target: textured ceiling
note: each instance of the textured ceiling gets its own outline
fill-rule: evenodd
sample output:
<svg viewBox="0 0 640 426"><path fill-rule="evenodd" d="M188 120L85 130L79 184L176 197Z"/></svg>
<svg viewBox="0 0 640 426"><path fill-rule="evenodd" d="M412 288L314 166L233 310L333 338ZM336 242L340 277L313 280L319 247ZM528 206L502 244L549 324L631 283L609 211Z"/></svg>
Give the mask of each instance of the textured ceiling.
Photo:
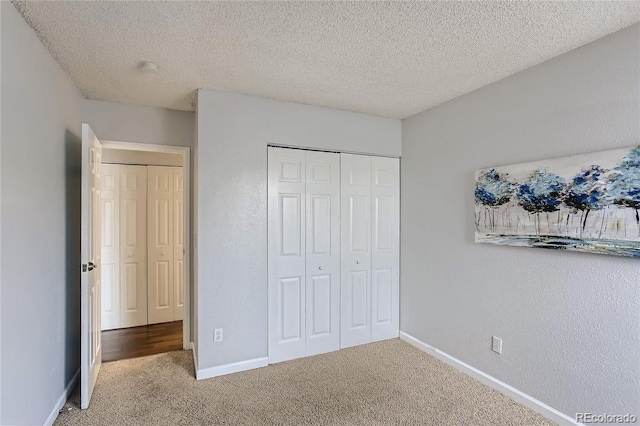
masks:
<svg viewBox="0 0 640 426"><path fill-rule="evenodd" d="M640 21L640 2L266 2L164 2L146 1L124 2L83 1L79 2L18 2L14 3L53 55L72 78L87 98L193 111L196 88L220 90L397 118L404 118L505 77ZM136 67L141 60L155 61L160 68L159 74L142 74Z"/></svg>

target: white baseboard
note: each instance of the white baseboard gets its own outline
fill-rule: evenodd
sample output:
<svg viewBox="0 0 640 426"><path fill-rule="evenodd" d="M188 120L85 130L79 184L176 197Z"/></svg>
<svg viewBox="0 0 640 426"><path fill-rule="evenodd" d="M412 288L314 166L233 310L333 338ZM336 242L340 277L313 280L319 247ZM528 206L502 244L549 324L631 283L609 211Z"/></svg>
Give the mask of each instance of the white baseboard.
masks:
<svg viewBox="0 0 640 426"><path fill-rule="evenodd" d="M404 332L400 332L400 339L410 344L444 362L458 369L488 386L508 396L545 417L561 425L581 425L574 419L563 413L530 396L482 371L459 360L446 353L435 348L428 344L423 342Z"/></svg>
<svg viewBox="0 0 640 426"><path fill-rule="evenodd" d="M80 367L78 369L72 378L65 388L63 392L60 396L53 409L43 424L43 426L51 426L59 415L59 411L62 409L65 404L78 381L80 376Z"/></svg>
<svg viewBox="0 0 640 426"><path fill-rule="evenodd" d="M225 365L207 368L200 370L196 370L196 376L197 380L207 379L228 374L249 370L268 366L268 358L266 357L249 360L242 361Z"/></svg>

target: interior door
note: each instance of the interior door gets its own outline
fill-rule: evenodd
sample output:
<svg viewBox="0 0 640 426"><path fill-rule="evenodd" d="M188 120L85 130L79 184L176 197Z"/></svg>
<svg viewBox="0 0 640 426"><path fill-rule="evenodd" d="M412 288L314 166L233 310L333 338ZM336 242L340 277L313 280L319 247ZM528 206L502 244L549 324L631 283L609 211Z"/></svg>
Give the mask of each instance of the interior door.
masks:
<svg viewBox="0 0 640 426"><path fill-rule="evenodd" d="M371 333L373 341L395 338L399 336L399 158L372 157L372 252L371 256L372 266L371 270L372 294L371 316L372 328Z"/></svg>
<svg viewBox="0 0 640 426"><path fill-rule="evenodd" d="M101 252L102 262L100 266L101 274L101 306L102 330L120 328L120 232L119 228L120 216L120 166L115 164L102 164L101 177L102 186L101 190L102 206L102 234L101 238L102 246Z"/></svg>
<svg viewBox="0 0 640 426"><path fill-rule="evenodd" d="M308 151L305 153L306 185L306 264L306 356L338 350L340 346L340 154Z"/></svg>
<svg viewBox="0 0 640 426"><path fill-rule="evenodd" d="M101 285L101 215L101 159L102 155L101 144L87 123L82 125L82 181L81 208L82 212L81 223L81 256L82 260L81 287L81 409L88 408L101 364Z"/></svg>
<svg viewBox="0 0 640 426"><path fill-rule="evenodd" d="M341 154L341 339L341 348L363 344L371 342L371 279L370 275L371 265L371 157L361 155Z"/></svg>
<svg viewBox="0 0 640 426"><path fill-rule="evenodd" d="M121 165L120 170L120 241L121 245L120 254L121 327L133 327L147 324L147 166Z"/></svg>
<svg viewBox="0 0 640 426"><path fill-rule="evenodd" d="M174 304L173 273L174 265L174 212L173 208L174 200L174 192L173 187L174 183L173 168L168 167L148 166L148 207L149 211L148 224L148 324L174 321Z"/></svg>
<svg viewBox="0 0 640 426"><path fill-rule="evenodd" d="M183 167L173 168L174 188L174 263L173 269L174 273L174 298L173 317L174 321L183 320L184 304L184 204L184 186Z"/></svg>
<svg viewBox="0 0 640 426"><path fill-rule="evenodd" d="M305 280L305 152L301 150L275 148L269 147L268 152L268 297L269 362L273 363L305 356L305 317L306 313Z"/></svg>

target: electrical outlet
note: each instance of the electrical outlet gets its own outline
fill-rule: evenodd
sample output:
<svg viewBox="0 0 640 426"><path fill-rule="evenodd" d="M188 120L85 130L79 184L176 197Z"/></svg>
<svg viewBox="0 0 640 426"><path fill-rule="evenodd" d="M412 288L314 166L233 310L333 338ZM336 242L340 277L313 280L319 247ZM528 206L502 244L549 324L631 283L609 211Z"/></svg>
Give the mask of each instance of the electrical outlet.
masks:
<svg viewBox="0 0 640 426"><path fill-rule="evenodd" d="M221 328L219 328L214 330L214 342L219 342L223 341L223 329Z"/></svg>
<svg viewBox="0 0 640 426"><path fill-rule="evenodd" d="M492 350L497 353L500 354L502 353L502 339L499 338L495 336L492 336Z"/></svg>

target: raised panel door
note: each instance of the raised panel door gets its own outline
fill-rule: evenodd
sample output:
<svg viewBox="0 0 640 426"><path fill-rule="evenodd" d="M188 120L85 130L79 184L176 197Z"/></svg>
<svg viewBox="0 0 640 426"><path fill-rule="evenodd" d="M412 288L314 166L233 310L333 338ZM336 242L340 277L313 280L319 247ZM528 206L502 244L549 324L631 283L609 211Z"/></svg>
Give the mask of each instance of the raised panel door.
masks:
<svg viewBox="0 0 640 426"><path fill-rule="evenodd" d="M306 220L305 207L305 151L276 148L269 147L268 152L268 329L269 362L273 363L305 356L306 326L305 243L305 224Z"/></svg>
<svg viewBox="0 0 640 426"><path fill-rule="evenodd" d="M170 167L148 166L148 245L148 324L174 321L174 242L175 238L174 231L174 169Z"/></svg>
<svg viewBox="0 0 640 426"><path fill-rule="evenodd" d="M306 182L305 186L306 212L306 294L306 355L314 355L340 349L340 154L306 151L305 156Z"/></svg>
<svg viewBox="0 0 640 426"><path fill-rule="evenodd" d="M147 168L143 166L120 165L120 285L121 327L133 327L147 324L147 172Z"/></svg>
<svg viewBox="0 0 640 426"><path fill-rule="evenodd" d="M341 154L341 340L341 348L367 343L371 341L371 181L371 157L361 155Z"/></svg>
<svg viewBox="0 0 640 426"><path fill-rule="evenodd" d="M113 164L102 164L102 189L101 193L102 203L102 247L101 251L102 263L100 267L101 279L101 330L108 330L120 327L120 239L119 226L120 218L119 201L120 191L119 185L120 179L120 166Z"/></svg>
<svg viewBox="0 0 640 426"><path fill-rule="evenodd" d="M372 252L371 256L372 292L371 314L372 328L372 341L394 338L399 337L399 158L372 157Z"/></svg>
<svg viewBox="0 0 640 426"><path fill-rule="evenodd" d="M101 355L102 348L101 341L101 270L100 272L102 247L101 240L102 235L101 204L101 157L102 147L100 142L88 124L82 123L81 215L81 256L82 268L80 298L81 318L80 328L81 336L81 373L80 378L81 398L80 405L82 409L88 408L92 394L102 362Z"/></svg>
<svg viewBox="0 0 640 426"><path fill-rule="evenodd" d="M173 168L174 190L174 247L173 270L174 283L173 290L174 295L173 310L173 317L174 321L183 320L184 302L184 208L184 184L183 167Z"/></svg>

